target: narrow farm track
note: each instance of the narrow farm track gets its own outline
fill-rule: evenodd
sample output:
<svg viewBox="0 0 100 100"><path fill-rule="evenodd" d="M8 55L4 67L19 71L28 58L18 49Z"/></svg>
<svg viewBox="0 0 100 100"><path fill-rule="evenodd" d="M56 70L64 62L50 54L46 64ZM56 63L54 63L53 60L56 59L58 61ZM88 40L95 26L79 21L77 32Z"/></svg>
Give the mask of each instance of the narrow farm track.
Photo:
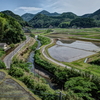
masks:
<svg viewBox="0 0 100 100"><path fill-rule="evenodd" d="M47 45L45 45L42 49L42 53L45 58L56 64L60 66L65 67L69 69L70 69L72 68L61 63L56 61L49 57L45 54L45 48L50 45L54 42L52 38L51 40L51 43ZM79 71L78 69L77 71Z"/></svg>

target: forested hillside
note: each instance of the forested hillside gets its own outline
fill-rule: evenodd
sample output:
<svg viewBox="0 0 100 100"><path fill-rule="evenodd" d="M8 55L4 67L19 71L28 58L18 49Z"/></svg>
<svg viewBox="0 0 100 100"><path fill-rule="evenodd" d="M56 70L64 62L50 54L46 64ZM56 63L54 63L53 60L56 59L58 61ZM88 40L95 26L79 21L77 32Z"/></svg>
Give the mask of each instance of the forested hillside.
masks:
<svg viewBox="0 0 100 100"><path fill-rule="evenodd" d="M25 37L23 33L21 25L19 24L17 20L5 14L1 13L0 14L0 42L6 42L8 44L13 43L17 43L25 39Z"/></svg>
<svg viewBox="0 0 100 100"><path fill-rule="evenodd" d="M32 19L35 15L36 14L26 13L20 17L24 18L23 19L23 20L28 21Z"/></svg>
<svg viewBox="0 0 100 100"><path fill-rule="evenodd" d="M35 16L38 14L43 14L49 16L59 16L60 14L56 12L52 13L49 12L45 10L42 11L36 14L26 13L21 16L22 17L24 21L29 21Z"/></svg>
<svg viewBox="0 0 100 100"><path fill-rule="evenodd" d="M45 10L42 11L38 13L33 16L31 14L31 18L29 14L25 15L23 15L24 19L28 21L29 21L30 25L34 28L47 28L51 26L53 27L68 28L86 28L95 27L99 27L100 25L100 9L96 11L95 12L90 14L86 14L82 16L78 16L75 14L71 12L66 12L61 14L54 12L56 13L51 13Z"/></svg>
<svg viewBox="0 0 100 100"><path fill-rule="evenodd" d="M29 24L23 20L23 18L18 15L14 14L12 11L6 10L7 11L2 11L2 13L10 16L16 19L21 25L21 26L25 26Z"/></svg>
<svg viewBox="0 0 100 100"><path fill-rule="evenodd" d="M34 18L29 21L30 25L35 28L47 28L51 26L54 27L60 27L65 28L60 25L63 24L63 23L66 24L67 27L71 21L76 18L77 18L77 15L74 14L70 12L68 13L64 13L58 16L48 16L45 14L40 14L40 13L35 16L34 17ZM65 22L66 22L68 23L64 23Z"/></svg>

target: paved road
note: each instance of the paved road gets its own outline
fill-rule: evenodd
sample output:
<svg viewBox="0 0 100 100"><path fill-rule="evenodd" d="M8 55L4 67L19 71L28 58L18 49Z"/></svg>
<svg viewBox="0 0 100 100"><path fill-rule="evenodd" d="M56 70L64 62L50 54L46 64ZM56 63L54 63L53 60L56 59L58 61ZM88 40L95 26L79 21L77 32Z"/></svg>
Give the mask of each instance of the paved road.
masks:
<svg viewBox="0 0 100 100"><path fill-rule="evenodd" d="M5 64L7 69L10 69L10 66L13 56L25 45L28 41L29 43L30 37L26 37L26 40L22 43L14 50L3 59L3 60Z"/></svg>

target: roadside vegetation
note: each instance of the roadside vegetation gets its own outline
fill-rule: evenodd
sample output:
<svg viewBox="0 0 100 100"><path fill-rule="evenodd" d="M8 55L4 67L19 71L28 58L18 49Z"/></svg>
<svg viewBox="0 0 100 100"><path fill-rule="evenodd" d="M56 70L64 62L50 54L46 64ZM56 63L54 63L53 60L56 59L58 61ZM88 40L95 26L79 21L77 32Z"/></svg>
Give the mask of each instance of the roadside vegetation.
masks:
<svg viewBox="0 0 100 100"><path fill-rule="evenodd" d="M0 50L0 59L5 53L5 52L1 47Z"/></svg>

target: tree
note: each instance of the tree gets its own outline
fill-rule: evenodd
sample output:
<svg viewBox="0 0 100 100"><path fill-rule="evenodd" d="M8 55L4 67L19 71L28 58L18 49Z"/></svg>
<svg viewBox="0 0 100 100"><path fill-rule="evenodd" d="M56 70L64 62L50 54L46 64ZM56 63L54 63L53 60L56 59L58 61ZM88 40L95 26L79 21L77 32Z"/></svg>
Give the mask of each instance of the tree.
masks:
<svg viewBox="0 0 100 100"><path fill-rule="evenodd" d="M0 69L4 68L5 70L6 66L7 65L3 64L5 63L0 60Z"/></svg>
<svg viewBox="0 0 100 100"><path fill-rule="evenodd" d="M13 43L17 43L25 39L25 37L23 33L21 25L17 22L17 20L13 18L2 13L0 13L0 41L5 42L9 44Z"/></svg>
<svg viewBox="0 0 100 100"><path fill-rule="evenodd" d="M70 24L71 27L74 26L85 28L89 28L97 26L96 25L96 24L94 20L95 19L89 18L77 18L73 20L72 20Z"/></svg>
<svg viewBox="0 0 100 100"><path fill-rule="evenodd" d="M70 89L74 91L74 93L75 93L80 97L81 97L85 100L92 100L92 94L94 90L97 91L97 89L96 85L92 82L89 81L84 78L80 77L72 77L74 78L70 78L69 81L66 82L64 88L65 86L65 90L66 90Z"/></svg>
<svg viewBox="0 0 100 100"><path fill-rule="evenodd" d="M63 22L59 24L59 27L62 28L68 28L70 23L68 22Z"/></svg>
<svg viewBox="0 0 100 100"><path fill-rule="evenodd" d="M23 76L24 74L23 69L15 67L13 67L9 70L9 74L14 77L18 78Z"/></svg>

